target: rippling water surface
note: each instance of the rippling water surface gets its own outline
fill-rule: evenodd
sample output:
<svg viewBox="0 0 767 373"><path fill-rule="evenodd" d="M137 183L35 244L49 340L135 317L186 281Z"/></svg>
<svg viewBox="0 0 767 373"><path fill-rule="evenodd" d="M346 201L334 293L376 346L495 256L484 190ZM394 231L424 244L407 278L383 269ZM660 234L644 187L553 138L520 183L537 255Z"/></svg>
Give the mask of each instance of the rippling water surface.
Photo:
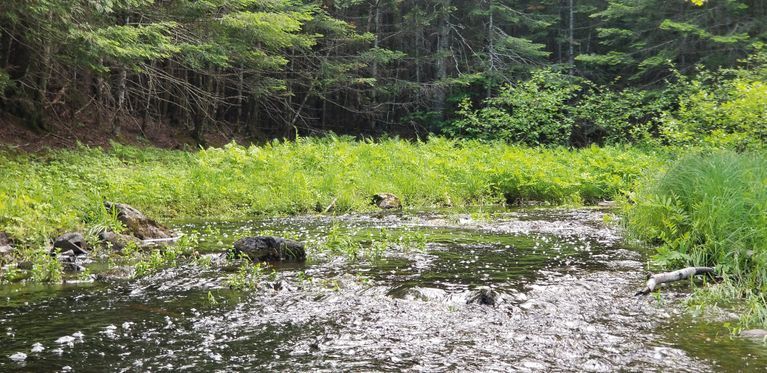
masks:
<svg viewBox="0 0 767 373"><path fill-rule="evenodd" d="M767 363L767 347L732 337L716 323L708 323L683 313L680 304L686 295L684 283L664 291L660 297L633 297L644 281L644 254L625 245L618 231L605 223L613 217L601 210L536 209L468 215L450 211L332 217L306 217L234 222L178 222L178 230L204 233L201 250L223 250L246 232L265 230L296 235L311 243L324 236L332 226L356 237L385 229L392 235L420 232L428 243L425 250L401 247L387 251L379 259L353 261L312 252L306 265L278 265L276 275L264 277L255 291L229 291L225 281L232 268L216 262L208 269L188 265L169 269L143 279L52 288L42 287L10 287L0 291L0 371L404 371L722 371L763 370ZM473 290L487 285L500 295L495 307L466 303ZM14 362L11 355L24 352L26 359Z"/></svg>

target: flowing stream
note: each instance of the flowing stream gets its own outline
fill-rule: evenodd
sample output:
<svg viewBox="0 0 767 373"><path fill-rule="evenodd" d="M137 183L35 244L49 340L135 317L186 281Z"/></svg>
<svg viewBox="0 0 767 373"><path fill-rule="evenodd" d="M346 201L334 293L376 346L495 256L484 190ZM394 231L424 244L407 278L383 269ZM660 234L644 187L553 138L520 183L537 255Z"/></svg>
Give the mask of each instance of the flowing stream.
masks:
<svg viewBox="0 0 767 373"><path fill-rule="evenodd" d="M646 252L626 245L609 211L592 209L525 209L467 213L448 210L327 217L299 217L246 221L177 222L176 229L201 235L200 252L223 251L236 239L252 232L295 235L309 243L309 260L303 264L277 265L274 273L263 276L255 290L231 291L226 283L235 268L216 254L210 267L180 265L140 279L59 286L11 286L0 290L0 371L528 371L729 371L764 370L767 365L767 346L731 336L721 323L686 313L681 303L688 296L689 284L683 282L663 290L659 296L633 297L645 280ZM405 240L373 259L353 259L311 251L312 244L336 229L352 237L416 237L421 245ZM466 303L475 290L488 285L499 295L495 306ZM16 353L26 353L26 359L10 359Z"/></svg>

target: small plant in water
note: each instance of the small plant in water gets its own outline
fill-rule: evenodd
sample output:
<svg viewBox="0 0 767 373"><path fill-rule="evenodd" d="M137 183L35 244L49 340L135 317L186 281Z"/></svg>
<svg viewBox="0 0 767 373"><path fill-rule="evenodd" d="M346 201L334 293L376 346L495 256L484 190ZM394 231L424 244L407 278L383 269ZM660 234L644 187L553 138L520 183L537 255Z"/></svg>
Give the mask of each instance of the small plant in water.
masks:
<svg viewBox="0 0 767 373"><path fill-rule="evenodd" d="M89 268L85 268L83 271L78 274L78 280L83 281L90 281L92 278L92 274Z"/></svg>
<svg viewBox="0 0 767 373"><path fill-rule="evenodd" d="M371 252L377 256L383 253L387 249L398 247L405 251L422 251L426 249L427 241L426 235L419 231L406 231L396 232L392 232L385 229L381 229L380 234L378 238L371 234Z"/></svg>
<svg viewBox="0 0 767 373"><path fill-rule="evenodd" d="M210 256L196 256L193 261L193 265L203 268L210 268L212 265L212 257Z"/></svg>
<svg viewBox="0 0 767 373"><path fill-rule="evenodd" d="M341 290L341 282L337 279L325 279L323 282L324 287L325 287L331 290L331 291L338 292Z"/></svg>
<svg viewBox="0 0 767 373"><path fill-rule="evenodd" d="M194 248L199 246L200 239L200 235L196 233L192 233L185 235L181 236L177 242L176 241L175 247L181 248L183 252L184 251L189 251L194 249Z"/></svg>
<svg viewBox="0 0 767 373"><path fill-rule="evenodd" d="M40 252L34 256L32 264L31 278L34 282L49 283L58 283L62 282L63 276L63 268L61 263L57 260L56 256L49 255L44 252Z"/></svg>
<svg viewBox="0 0 767 373"><path fill-rule="evenodd" d="M481 210L474 212L473 211L470 215L472 220L479 222L488 222L492 221L492 217L490 213L486 211Z"/></svg>
<svg viewBox="0 0 767 373"><path fill-rule="evenodd" d="M122 249L121 253L122 255L129 258L134 256L140 253L140 249L139 245L135 242L131 241L127 243L127 245Z"/></svg>
<svg viewBox="0 0 767 373"><path fill-rule="evenodd" d="M5 267L2 273L2 282L6 282L11 283L16 282L24 278L24 272L18 269L18 267L14 264L10 264Z"/></svg>
<svg viewBox="0 0 767 373"><path fill-rule="evenodd" d="M331 227L324 241L320 245L320 250L336 255L342 255L355 260L361 256L362 248L361 244L355 240L350 236L349 232L345 232L338 224L334 223Z"/></svg>
<svg viewBox="0 0 767 373"><path fill-rule="evenodd" d="M296 274L296 278L298 282L302 283L306 282L310 282L312 281L312 277L308 275L307 275L305 271L300 271Z"/></svg>
<svg viewBox="0 0 767 373"><path fill-rule="evenodd" d="M134 278L139 278L169 267L176 267L178 264L178 258L182 251L179 247L170 246L162 249L153 250L149 255L149 256L141 260L135 264Z"/></svg>
<svg viewBox="0 0 767 373"><path fill-rule="evenodd" d="M254 289L257 287L258 283L266 274L266 269L267 265L261 263L251 264L248 260L244 260L240 266L237 272L229 276L226 281L230 288L236 290ZM276 276L276 273L272 268L271 275Z"/></svg>
<svg viewBox="0 0 767 373"><path fill-rule="evenodd" d="M418 231L407 231L400 237L400 241L403 246L409 249L417 251L424 251L427 246L427 239L426 235L422 232Z"/></svg>
<svg viewBox="0 0 767 373"><path fill-rule="evenodd" d="M211 291L208 291L207 298L208 304L212 306L215 306L219 304L219 303Z"/></svg>

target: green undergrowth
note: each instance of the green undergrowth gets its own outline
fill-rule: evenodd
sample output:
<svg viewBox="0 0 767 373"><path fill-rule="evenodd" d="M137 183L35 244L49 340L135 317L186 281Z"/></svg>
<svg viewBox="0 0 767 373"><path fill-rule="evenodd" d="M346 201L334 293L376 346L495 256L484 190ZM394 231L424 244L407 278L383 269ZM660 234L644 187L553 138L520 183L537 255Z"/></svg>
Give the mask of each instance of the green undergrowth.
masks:
<svg viewBox="0 0 767 373"><path fill-rule="evenodd" d="M309 242L313 249L310 253L315 257L320 255L331 256L343 256L349 260L376 259L380 258L382 254L388 250L415 251L421 252L426 249L427 239L425 234L417 230L400 230L394 231L381 228L362 232L342 228L340 224L334 223L329 229L326 235L317 242Z"/></svg>
<svg viewBox="0 0 767 373"><path fill-rule="evenodd" d="M449 140L441 138L415 142L397 139L358 141L346 138L328 137L273 142L260 146L231 145L194 151L179 151L114 145L108 150L86 147L32 154L0 149L0 232L7 232L18 249L12 257L0 257L0 265L10 262L32 262L32 270L20 271L7 265L0 276L6 281L61 282L61 265L47 253L51 238L68 231L82 231L90 242L96 245L98 231L123 229L115 216L104 208L103 201L128 203L161 222L171 219L239 218L324 212L330 205L332 213L372 211L371 198L374 193L390 192L400 197L405 208L482 205L535 200L554 205L580 205L617 197L629 191L643 172L662 168L669 156L667 151L614 147L581 149L520 147L501 143ZM389 247L418 246L418 239L406 241L371 236L362 241L348 239L341 234L331 232L317 248L328 255L342 255L353 259L375 257ZM133 263L137 277L147 275L161 268L178 265L179 259L192 253L171 248L118 256L117 261Z"/></svg>
<svg viewBox="0 0 767 373"><path fill-rule="evenodd" d="M612 198L631 189L634 182L645 170L661 168L667 158L663 153L629 148L589 148L578 150L517 147L501 143L433 139L427 142L414 142L396 139L377 141L356 141L344 138L328 137L246 147L235 145L192 152L137 148L115 144L110 150L84 147L33 154L0 151L0 229L24 244L41 244L62 231L98 227L119 227L119 223L101 206L104 200L128 203L159 220L174 218L232 218L259 215L297 214L321 211L333 203L335 213L371 210L370 199L374 193L390 192L399 196L407 208L450 205L457 206L490 204L505 201L537 200L556 204L581 204Z"/></svg>
<svg viewBox="0 0 767 373"><path fill-rule="evenodd" d="M631 198L635 202L626 207L627 224L631 232L640 238L660 244L655 260L660 266L677 269L688 265L716 267L718 273L725 277L722 283L699 290L692 303L726 305L741 310L741 327L767 326L767 303L764 295L767 291L767 156L762 153L738 153L726 151L716 151L685 156L667 170L646 180Z"/></svg>

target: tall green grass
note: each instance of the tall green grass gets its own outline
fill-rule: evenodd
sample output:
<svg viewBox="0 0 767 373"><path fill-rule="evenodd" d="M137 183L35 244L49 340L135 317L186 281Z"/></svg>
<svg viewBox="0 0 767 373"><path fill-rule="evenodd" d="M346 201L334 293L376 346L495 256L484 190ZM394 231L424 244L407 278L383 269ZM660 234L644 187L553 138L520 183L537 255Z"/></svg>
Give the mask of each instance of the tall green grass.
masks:
<svg viewBox="0 0 767 373"><path fill-rule="evenodd" d="M733 152L716 152L686 156L671 166L667 172L661 173L644 184L632 198L635 203L626 208L627 223L631 231L641 238L661 243L656 259L659 263L669 267L692 265L716 266L718 272L726 276L728 286L735 286L735 291L719 291L720 299L746 306L746 324L756 324L767 325L767 305L762 295L767 291L767 157L763 154L740 154Z"/></svg>
<svg viewBox="0 0 767 373"><path fill-rule="evenodd" d="M102 206L103 199L127 203L158 219L185 217L245 217L254 215L299 214L322 210L334 201L336 212L369 210L371 194L389 191L401 197L406 207L483 204L525 200L578 204L610 198L629 190L644 170L661 168L667 155L630 148L588 148L579 150L530 148L474 141L459 141L436 138L423 143L394 139L371 141L356 141L344 138L328 137L246 147L234 145L191 152L135 148L116 144L109 150L85 147L34 154L0 151L0 230L29 245L40 243L63 231L98 226L119 227L118 223Z"/></svg>

